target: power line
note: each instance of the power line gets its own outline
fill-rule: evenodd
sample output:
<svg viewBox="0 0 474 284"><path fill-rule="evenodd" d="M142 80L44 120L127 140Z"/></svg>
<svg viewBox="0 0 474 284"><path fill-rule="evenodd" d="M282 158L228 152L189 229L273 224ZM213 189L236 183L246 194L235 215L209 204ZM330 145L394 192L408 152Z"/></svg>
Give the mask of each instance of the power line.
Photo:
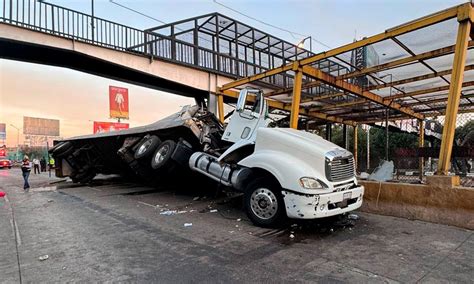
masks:
<svg viewBox="0 0 474 284"><path fill-rule="evenodd" d="M167 23L158 19L143 13L139 11L128 7L124 5L118 3L113 0L108 0L113 4L114 4L123 8L141 15L145 17L163 24L167 24Z"/></svg>
<svg viewBox="0 0 474 284"><path fill-rule="evenodd" d="M145 17L166 25L168 23L151 16L139 11L118 3L113 0L109 0L111 3L116 5L133 12ZM208 42L211 42L212 44L212 41L208 39L201 36L198 37ZM183 29L176 27L177 30L183 31Z"/></svg>
<svg viewBox="0 0 474 284"><path fill-rule="evenodd" d="M248 18L265 25L288 33L295 39L298 40L298 38L294 36L297 35L303 37L310 37L312 41L313 41L319 44L328 48L332 48L332 47L316 39L311 36L306 35L293 31L289 30L285 28L279 27L270 23L265 22L259 19L244 13L224 4L215 0L213 0L214 3L232 11L241 15Z"/></svg>

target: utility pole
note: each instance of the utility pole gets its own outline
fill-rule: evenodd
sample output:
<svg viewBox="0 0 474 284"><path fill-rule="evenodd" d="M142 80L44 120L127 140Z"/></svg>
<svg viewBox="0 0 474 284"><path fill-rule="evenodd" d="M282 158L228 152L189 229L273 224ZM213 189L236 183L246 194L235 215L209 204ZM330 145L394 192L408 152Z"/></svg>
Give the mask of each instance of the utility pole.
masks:
<svg viewBox="0 0 474 284"><path fill-rule="evenodd" d="M94 0L91 0L91 21L92 37L92 42L95 42L95 32L94 17L95 17L94 14Z"/></svg>
<svg viewBox="0 0 474 284"><path fill-rule="evenodd" d="M370 127L371 126L367 125L367 165L366 169L367 167L367 172L369 171L370 165Z"/></svg>

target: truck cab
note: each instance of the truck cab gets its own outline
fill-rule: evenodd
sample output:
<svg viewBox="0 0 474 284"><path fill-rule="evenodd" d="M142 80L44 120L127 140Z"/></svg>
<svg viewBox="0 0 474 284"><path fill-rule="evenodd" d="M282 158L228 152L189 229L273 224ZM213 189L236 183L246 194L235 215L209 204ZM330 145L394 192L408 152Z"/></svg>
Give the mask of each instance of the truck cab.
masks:
<svg viewBox="0 0 474 284"><path fill-rule="evenodd" d="M235 143L218 157L202 153L194 153L190 159L190 168L244 193L246 213L255 224L262 226L274 226L286 217L300 219L314 219L337 215L357 209L361 206L364 192L363 186L357 184L353 154L348 151L314 134L289 128L268 128L268 106L261 90L244 89L240 91L236 108L224 132L222 139ZM249 108L246 103L250 96L254 96L253 105Z"/></svg>

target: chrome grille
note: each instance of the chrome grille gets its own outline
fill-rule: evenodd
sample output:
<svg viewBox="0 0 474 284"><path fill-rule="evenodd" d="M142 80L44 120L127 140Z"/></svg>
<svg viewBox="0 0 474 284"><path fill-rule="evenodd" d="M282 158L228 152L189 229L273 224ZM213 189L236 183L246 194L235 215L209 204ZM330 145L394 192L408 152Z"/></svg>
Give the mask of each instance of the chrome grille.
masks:
<svg viewBox="0 0 474 284"><path fill-rule="evenodd" d="M326 161L326 176L329 181L337 182L338 181L346 180L353 177L355 173L354 172L354 158L352 157L334 158L331 162L328 158Z"/></svg>

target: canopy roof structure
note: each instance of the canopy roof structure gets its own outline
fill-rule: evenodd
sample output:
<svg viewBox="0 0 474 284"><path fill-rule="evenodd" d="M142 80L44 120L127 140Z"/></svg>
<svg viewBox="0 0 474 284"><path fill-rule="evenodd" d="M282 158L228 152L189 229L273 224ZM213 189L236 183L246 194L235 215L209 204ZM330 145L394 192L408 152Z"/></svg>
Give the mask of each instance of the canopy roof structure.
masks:
<svg viewBox="0 0 474 284"><path fill-rule="evenodd" d="M154 56L176 60L182 63L188 63L202 69L208 69L231 78L240 78L250 76L285 65L291 62L314 56L314 53L294 43L289 42L219 13L210 13L150 28L145 31L149 48ZM277 89L291 87L293 79L291 74L276 74L270 78L265 78L257 83L261 86ZM349 72L350 64L330 59L323 59L318 62L319 68L326 72L345 74ZM320 93L335 91L331 86L321 85L310 89L303 90L304 95L316 95ZM193 56L192 52L193 48L197 54Z"/></svg>
<svg viewBox="0 0 474 284"><path fill-rule="evenodd" d="M447 110L450 88L460 88L459 113L474 112L474 34L470 24L474 18L473 7L469 2L401 25L387 30L382 33L330 50L293 61L257 74L242 78L221 86L220 93L224 96L235 97L237 89L260 82L273 82L279 75L290 79L287 87L277 87L266 93L271 107L291 111L293 126L299 115L352 125L384 121L388 109L390 120L411 119L422 119L445 115ZM460 65L456 62L455 53L459 55L464 63ZM462 67L461 75L454 76L455 70Z"/></svg>

